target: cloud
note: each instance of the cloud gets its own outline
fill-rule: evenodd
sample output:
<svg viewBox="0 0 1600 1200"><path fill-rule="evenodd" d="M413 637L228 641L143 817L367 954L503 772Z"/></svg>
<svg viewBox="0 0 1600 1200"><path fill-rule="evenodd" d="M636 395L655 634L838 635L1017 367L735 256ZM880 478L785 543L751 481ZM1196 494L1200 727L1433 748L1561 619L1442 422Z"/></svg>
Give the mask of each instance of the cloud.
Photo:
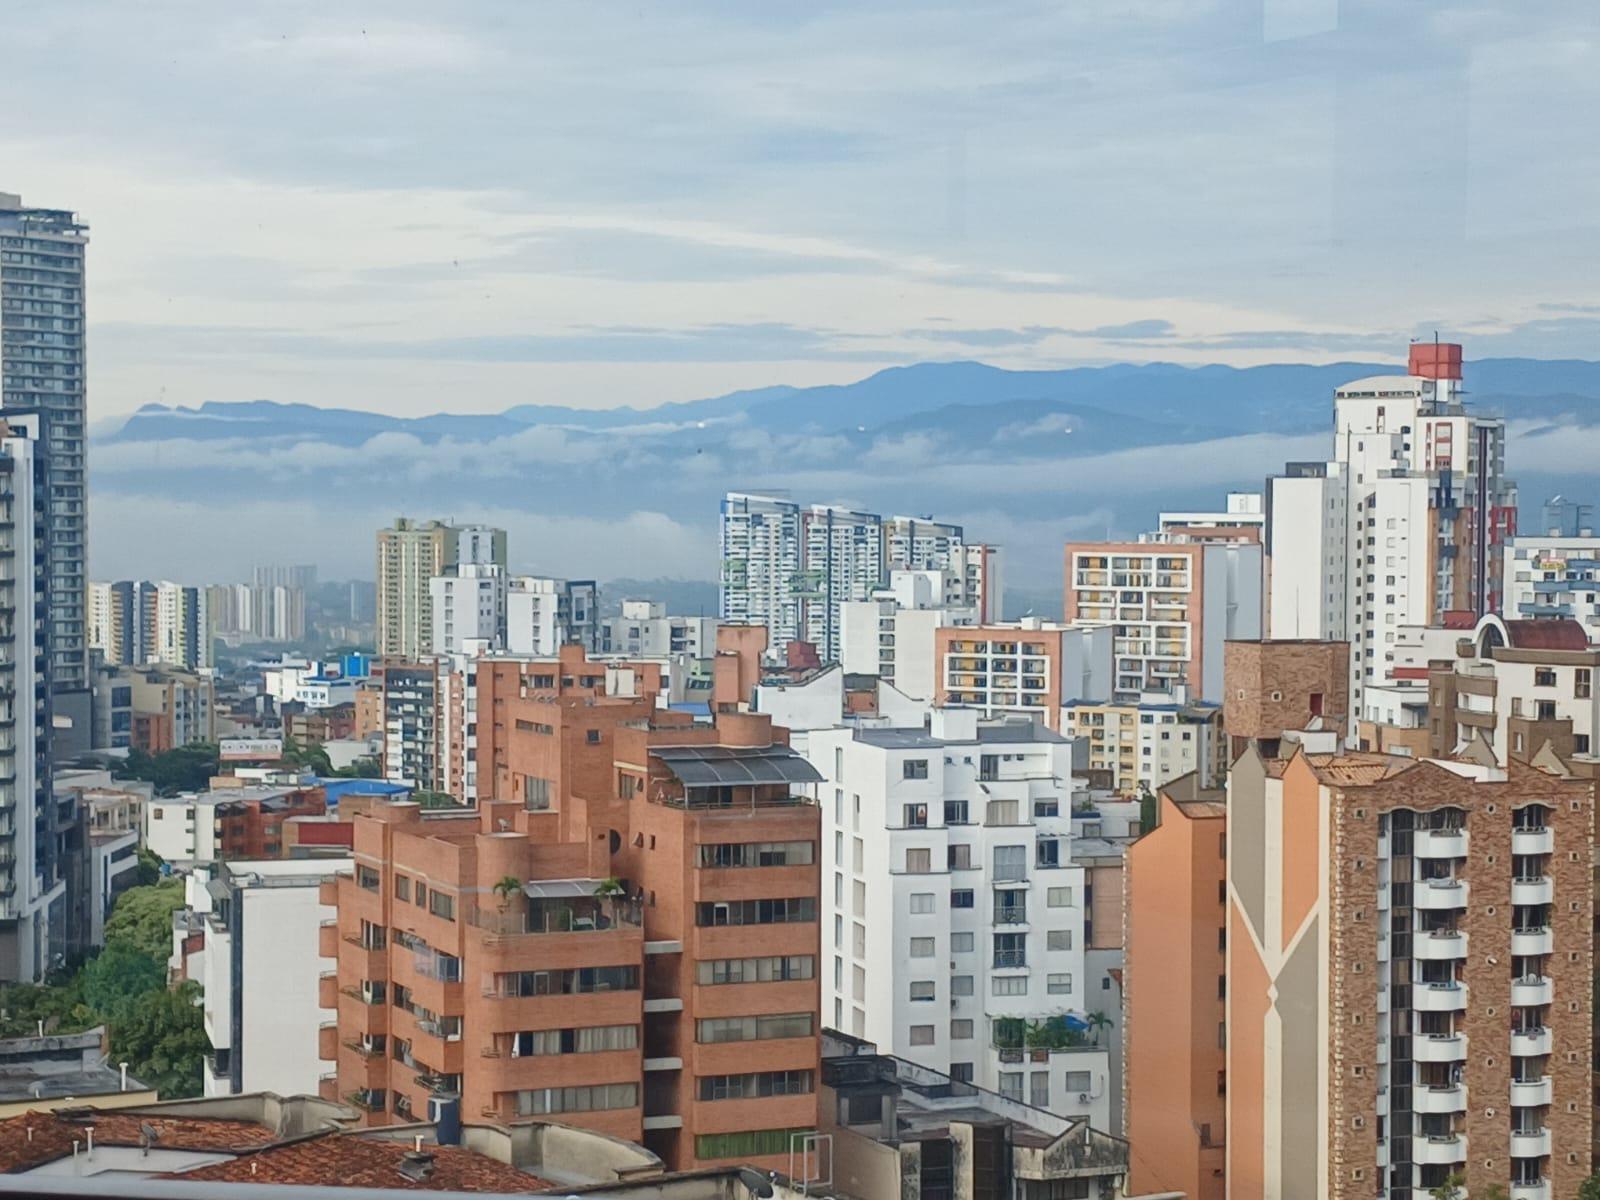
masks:
<svg viewBox="0 0 1600 1200"><path fill-rule="evenodd" d="M1168 338L1175 335L1176 330L1172 322L1162 319L1143 319L1115 325L1102 326L1094 329L1073 332L1073 336L1095 338L1103 340L1143 340Z"/></svg>

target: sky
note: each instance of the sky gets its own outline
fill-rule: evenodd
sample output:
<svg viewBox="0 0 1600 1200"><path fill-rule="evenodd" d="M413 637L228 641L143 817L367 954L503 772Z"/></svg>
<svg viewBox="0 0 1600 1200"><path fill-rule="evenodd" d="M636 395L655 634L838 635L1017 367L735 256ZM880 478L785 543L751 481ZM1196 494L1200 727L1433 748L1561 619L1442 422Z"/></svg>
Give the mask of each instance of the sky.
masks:
<svg viewBox="0 0 1600 1200"><path fill-rule="evenodd" d="M1399 356L1407 337L1440 329L1478 354L1593 357L1600 324L1600 163L1587 150L1600 117L1600 12L1595 5L1369 0L1076 0L1072 3L417 3L60 0L8 24L0 76L0 187L37 204L75 208L91 223L91 420L114 421L144 404L269 399L401 413L498 411L519 403L644 407L752 386L850 381L889 364L974 358L1012 368L1126 361L1257 363Z"/></svg>

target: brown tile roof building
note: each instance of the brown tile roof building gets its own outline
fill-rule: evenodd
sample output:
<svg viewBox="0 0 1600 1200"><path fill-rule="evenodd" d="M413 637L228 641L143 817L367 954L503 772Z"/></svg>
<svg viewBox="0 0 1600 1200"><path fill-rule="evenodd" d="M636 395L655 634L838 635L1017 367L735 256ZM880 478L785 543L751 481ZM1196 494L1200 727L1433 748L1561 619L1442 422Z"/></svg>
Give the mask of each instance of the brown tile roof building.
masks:
<svg viewBox="0 0 1600 1200"><path fill-rule="evenodd" d="M171 1176L189 1182L207 1181L311 1186L363 1187L390 1190L441 1190L495 1193L548 1191L554 1184L463 1147L428 1145L416 1152L410 1142L341 1133L322 1133L263 1148L227 1161Z"/></svg>
<svg viewBox="0 0 1600 1200"><path fill-rule="evenodd" d="M168 1118L109 1110L83 1109L61 1109L53 1111L32 1111L0 1122L0 1175L28 1171L73 1154L73 1142L86 1143L92 1128L96 1145L134 1147L142 1145L142 1125L154 1130L159 1147L169 1150L240 1152L266 1146L275 1140L275 1131L252 1121L217 1119Z"/></svg>

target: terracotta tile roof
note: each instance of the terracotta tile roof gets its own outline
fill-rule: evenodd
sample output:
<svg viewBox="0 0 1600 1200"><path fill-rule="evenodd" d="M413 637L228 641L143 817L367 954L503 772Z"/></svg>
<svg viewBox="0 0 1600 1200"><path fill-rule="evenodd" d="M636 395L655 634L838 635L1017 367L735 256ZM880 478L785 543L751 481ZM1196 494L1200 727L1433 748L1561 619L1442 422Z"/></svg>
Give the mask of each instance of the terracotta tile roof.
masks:
<svg viewBox="0 0 1600 1200"><path fill-rule="evenodd" d="M1181 814L1192 819L1206 819L1226 817L1227 807L1225 801L1211 800L1184 800L1172 802Z"/></svg>
<svg viewBox="0 0 1600 1200"><path fill-rule="evenodd" d="M1263 759L1263 767L1267 778L1282 779L1288 765L1288 759Z"/></svg>
<svg viewBox="0 0 1600 1200"><path fill-rule="evenodd" d="M1507 620L1505 624L1513 648L1525 650L1572 650L1581 651L1589 649L1588 639L1581 623L1568 619L1539 619L1535 620Z"/></svg>
<svg viewBox="0 0 1600 1200"><path fill-rule="evenodd" d="M1322 781L1329 784L1361 786L1373 784L1415 766L1417 761L1378 753L1346 752L1332 755L1306 755L1306 760Z"/></svg>
<svg viewBox="0 0 1600 1200"><path fill-rule="evenodd" d="M91 1109L84 1117L70 1119L49 1111L33 1111L0 1121L0 1174L28 1170L71 1155L74 1141L85 1142L91 1127L98 1145L135 1147L141 1144L141 1123L155 1129L158 1145L165 1149L235 1152L258 1148L275 1141L275 1131L251 1121L144 1116L136 1112Z"/></svg>
<svg viewBox="0 0 1600 1200"><path fill-rule="evenodd" d="M310 1186L365 1187L392 1190L450 1190L468 1192L531 1192L547 1190L556 1185L463 1147L426 1145L423 1152L433 1156L429 1173L402 1171L413 1149L412 1142L330 1132L257 1150L224 1162L169 1176L187 1181L217 1181Z"/></svg>

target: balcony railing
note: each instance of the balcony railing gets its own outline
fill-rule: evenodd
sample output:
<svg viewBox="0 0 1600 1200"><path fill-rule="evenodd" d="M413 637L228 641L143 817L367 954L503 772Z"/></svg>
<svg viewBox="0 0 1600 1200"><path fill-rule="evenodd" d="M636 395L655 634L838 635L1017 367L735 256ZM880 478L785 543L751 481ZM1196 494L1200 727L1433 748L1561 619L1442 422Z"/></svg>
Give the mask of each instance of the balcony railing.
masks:
<svg viewBox="0 0 1600 1200"><path fill-rule="evenodd" d="M496 937L512 937L554 934L604 932L627 928L640 928L642 921L641 906L635 901L614 897L579 897L552 901L529 900L523 910L500 912L480 909L468 912L468 924Z"/></svg>

